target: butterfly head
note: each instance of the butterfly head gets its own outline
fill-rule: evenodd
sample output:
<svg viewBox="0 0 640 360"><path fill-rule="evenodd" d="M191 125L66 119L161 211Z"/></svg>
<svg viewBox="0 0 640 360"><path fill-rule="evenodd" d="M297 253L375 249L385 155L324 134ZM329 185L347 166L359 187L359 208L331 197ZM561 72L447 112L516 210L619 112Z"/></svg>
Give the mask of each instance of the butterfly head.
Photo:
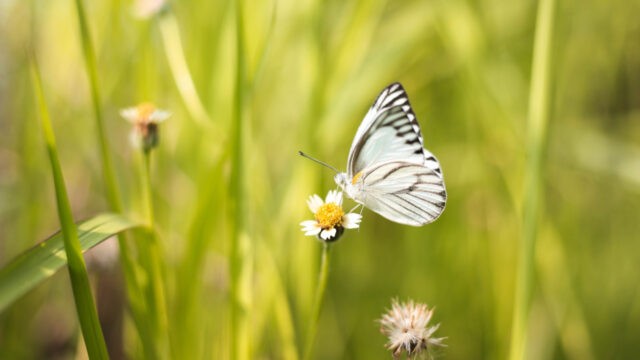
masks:
<svg viewBox="0 0 640 360"><path fill-rule="evenodd" d="M361 188L361 183L358 181L360 177L358 174L352 178L346 173L337 173L334 178L334 180L339 187L352 199L356 201L362 201L361 197L362 193Z"/></svg>
<svg viewBox="0 0 640 360"><path fill-rule="evenodd" d="M334 178L334 180L338 186L339 185L343 190L346 190L346 186L350 183L348 176L346 173L342 172L343 173L337 173Z"/></svg>

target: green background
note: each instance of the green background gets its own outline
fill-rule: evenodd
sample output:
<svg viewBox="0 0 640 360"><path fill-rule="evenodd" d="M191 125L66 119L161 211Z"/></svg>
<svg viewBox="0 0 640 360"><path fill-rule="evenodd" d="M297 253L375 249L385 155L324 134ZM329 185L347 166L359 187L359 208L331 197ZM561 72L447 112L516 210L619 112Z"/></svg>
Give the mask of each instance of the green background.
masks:
<svg viewBox="0 0 640 360"><path fill-rule="evenodd" d="M522 220L530 76L537 5L534 1L463 0L387 1L245 1L243 15L244 58L236 56L236 18L232 1L177 0L159 19L136 19L129 1L90 1L85 4L95 50L103 114L127 216L141 218L139 169L129 142L130 125L119 116L119 109L149 100L174 114L160 127L160 147L153 153L152 174L157 231L161 242L171 339L191 358L226 358L229 340L229 250L234 221L228 206L236 201L229 173L240 165L242 202L243 273L250 274L242 292L248 301L251 359L295 358L302 347L317 278L321 243L300 233L299 222L312 218L305 199L334 188L332 172L296 155L300 149L343 170L353 135L372 101L383 87L396 80L405 86L421 127L426 147L440 159L448 192L447 210L435 223L417 229L395 224L366 209L360 230L347 232L334 246L327 293L319 325L315 354L318 359L390 359L376 321L395 298L412 299L436 308L433 322L442 324L435 336L448 337L437 355L449 359L500 359L508 356ZM640 1L557 1L551 48L550 108L530 319L528 357L532 359L629 359L637 356L640 339L640 47ZM27 48L37 55L71 202L76 220L107 210L89 88L84 66L76 13L73 1L4 1L0 2L0 266L59 229L51 178L29 76ZM67 273L61 272L0 314L0 358L69 357L82 352ZM117 263L100 269L89 262L93 281L104 289L97 303L126 307ZM179 90L170 63L184 57L207 115L198 114ZM236 64L244 63L240 161L235 163L232 137ZM141 358L139 338L125 316L122 348L131 358ZM176 21L183 49L168 41L172 21Z"/></svg>

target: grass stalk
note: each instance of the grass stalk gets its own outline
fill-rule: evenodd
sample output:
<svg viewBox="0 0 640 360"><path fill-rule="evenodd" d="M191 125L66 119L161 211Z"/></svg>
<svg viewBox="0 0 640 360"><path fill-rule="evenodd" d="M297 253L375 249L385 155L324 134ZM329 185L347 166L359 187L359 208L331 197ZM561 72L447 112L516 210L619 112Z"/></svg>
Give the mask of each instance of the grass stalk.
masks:
<svg viewBox="0 0 640 360"><path fill-rule="evenodd" d="M246 63L243 34L243 8L242 0L236 0L235 5L236 27L236 63L235 85L232 122L231 129L231 153L230 200L231 220L230 229L230 291L231 295L230 318L230 359L250 359L251 338L248 323L248 315L250 311L251 257L251 246L250 241L245 231L244 177L243 160L243 113L245 97L246 69Z"/></svg>
<svg viewBox="0 0 640 360"><path fill-rule="evenodd" d="M303 359L307 360L311 358L312 353L318 326L319 319L327 284L330 260L330 250L331 244L327 243L323 243L323 247L319 278L314 301L305 344L304 356Z"/></svg>
<svg viewBox="0 0 640 360"><path fill-rule="evenodd" d="M97 66L89 29L82 0L75 1L80 29L82 48L86 68L89 81L92 103L97 127L98 141L102 163L103 180L105 187L107 199L114 211L121 212L122 206L115 178L114 168L109 150L103 118L98 83Z"/></svg>
<svg viewBox="0 0 640 360"><path fill-rule="evenodd" d="M190 115L201 125L210 126L211 122L210 118L199 96L187 64L184 51L180 37L180 33L178 24L173 13L170 9L161 14L159 18L159 25L165 52L174 81Z"/></svg>
<svg viewBox="0 0 640 360"><path fill-rule="evenodd" d="M510 360L525 359L527 342L528 318L531 302L533 283L535 245L538 231L540 204L542 194L542 164L546 146L547 126L549 119L551 51L554 9L554 0L541 0L538 5L538 9L533 54L527 130L527 158L523 207L523 218L520 254L511 337Z"/></svg>
<svg viewBox="0 0 640 360"><path fill-rule="evenodd" d="M141 174L142 186L142 197L145 220L149 230L141 243L144 253L140 255L145 266L148 278L148 287L145 293L147 298L148 310L147 314L152 320L155 346L159 358L166 358L169 354L168 321L168 315L163 282L162 259L162 251L158 238L156 234L152 195L151 175L151 155L150 151L143 151L143 161Z"/></svg>
<svg viewBox="0 0 640 360"><path fill-rule="evenodd" d="M196 336L187 330L202 326L203 320L199 312L201 308L203 290L203 286L194 286L194 284L202 284L204 278L207 250L213 237L208 233L211 225L211 216L218 213L217 202L223 182L219 175L223 172L222 168L227 162L228 158L220 156L206 172L207 176L201 176L202 181L198 188L202 189L195 213L186 238L189 239L184 256L177 274L180 279L190 279L190 281L180 281L176 283L174 310L172 314L172 328L179 329L171 334L174 338L173 349L178 358L202 358L201 349L205 339L204 333Z"/></svg>
<svg viewBox="0 0 640 360"><path fill-rule="evenodd" d="M98 83L98 75L95 54L85 12L83 0L75 0L84 61L89 81L93 109L96 122L97 134L97 140L101 160L103 180L108 203L112 211L122 213L123 208L117 184L112 160L107 139L104 123ZM148 336L147 326L143 319L144 305L143 296L140 290L136 274L136 266L127 245L127 235L123 233L118 236L121 264L123 271L132 317L137 328L147 355L154 356L153 349L149 347L154 343Z"/></svg>
<svg viewBox="0 0 640 360"><path fill-rule="evenodd" d="M61 167L57 153L55 138L43 92L40 74L34 59L32 59L31 68L32 79L37 98L42 128L51 166L55 189L58 214L62 230L64 243L72 289L77 313L88 354L91 359L105 359L109 358L92 293L76 227L72 215Z"/></svg>

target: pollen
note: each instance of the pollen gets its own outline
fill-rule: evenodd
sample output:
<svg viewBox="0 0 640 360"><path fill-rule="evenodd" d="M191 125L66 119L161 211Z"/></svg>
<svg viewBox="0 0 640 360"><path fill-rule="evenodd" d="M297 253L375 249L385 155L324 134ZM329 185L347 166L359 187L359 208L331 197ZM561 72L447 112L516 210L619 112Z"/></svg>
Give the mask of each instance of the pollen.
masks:
<svg viewBox="0 0 640 360"><path fill-rule="evenodd" d="M358 172L352 179L352 185L355 185L356 183L362 175L362 171L360 172Z"/></svg>
<svg viewBox="0 0 640 360"><path fill-rule="evenodd" d="M340 206L334 203L326 203L319 208L316 213L315 217L320 227L324 229L332 228L338 225L342 225L342 219L344 215L344 212Z"/></svg>

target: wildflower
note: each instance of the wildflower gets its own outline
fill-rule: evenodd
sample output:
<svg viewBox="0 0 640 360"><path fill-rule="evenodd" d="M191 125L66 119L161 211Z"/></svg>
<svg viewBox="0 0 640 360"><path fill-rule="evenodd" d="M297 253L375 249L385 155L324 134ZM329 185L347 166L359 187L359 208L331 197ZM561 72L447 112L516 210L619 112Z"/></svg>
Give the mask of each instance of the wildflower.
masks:
<svg viewBox="0 0 640 360"><path fill-rule="evenodd" d="M140 19L148 19L154 16L163 12L168 8L168 4L166 0L135 0L134 5L133 11L135 16Z"/></svg>
<svg viewBox="0 0 640 360"><path fill-rule="evenodd" d="M415 303L411 300L405 303L399 303L395 298L392 302L392 307L379 321L381 325L381 332L388 337L387 349L391 351L395 360L399 358L404 350L407 352L407 356L411 358L418 356L424 350L429 351L435 346L446 346L441 342L446 338L436 338L432 337L433 333L438 329L439 324L429 327L428 326L433 314L433 309L428 309L427 304Z"/></svg>
<svg viewBox="0 0 640 360"><path fill-rule="evenodd" d="M309 208L315 217L315 220L309 220L301 222L302 230L308 236L317 236L320 240L329 242L337 240L343 233L345 229L353 229L358 228L362 217L360 214L350 213L345 214L342 208L342 192L331 190L327 195L324 202L318 195L312 195L307 201Z"/></svg>
<svg viewBox="0 0 640 360"><path fill-rule="evenodd" d="M120 111L121 116L133 124L133 130L131 134L131 141L133 146L137 148L141 148L146 152L157 146L159 141L158 128L158 124L164 121L171 115L170 112L156 108L152 103L142 103L137 106L123 109Z"/></svg>

